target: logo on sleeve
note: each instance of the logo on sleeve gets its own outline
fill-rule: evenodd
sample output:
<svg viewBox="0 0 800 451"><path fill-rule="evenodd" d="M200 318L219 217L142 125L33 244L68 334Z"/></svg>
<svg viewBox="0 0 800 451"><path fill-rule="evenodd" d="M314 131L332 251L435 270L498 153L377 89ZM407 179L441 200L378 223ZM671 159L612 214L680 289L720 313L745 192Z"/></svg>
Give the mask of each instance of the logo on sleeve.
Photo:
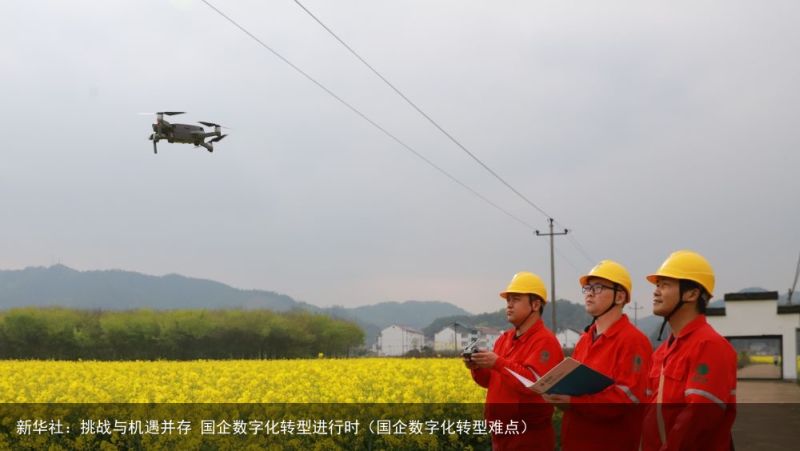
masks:
<svg viewBox="0 0 800 451"><path fill-rule="evenodd" d="M541 363L545 363L549 361L550 357L550 353L549 352L545 350L540 353L540 359L539 359Z"/></svg>
<svg viewBox="0 0 800 451"><path fill-rule="evenodd" d="M643 361L642 357L636 354L633 358L633 372L636 373L640 372Z"/></svg>
<svg viewBox="0 0 800 451"><path fill-rule="evenodd" d="M701 383L708 383L707 376L710 370L706 363L699 363L695 369L695 374L691 381Z"/></svg>

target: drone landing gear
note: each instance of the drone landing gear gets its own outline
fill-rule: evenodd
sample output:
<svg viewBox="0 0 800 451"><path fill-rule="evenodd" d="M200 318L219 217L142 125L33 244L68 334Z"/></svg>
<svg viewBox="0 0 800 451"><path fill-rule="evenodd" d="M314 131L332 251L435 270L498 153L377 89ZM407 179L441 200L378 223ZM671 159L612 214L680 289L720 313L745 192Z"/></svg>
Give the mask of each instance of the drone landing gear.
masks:
<svg viewBox="0 0 800 451"><path fill-rule="evenodd" d="M149 139L153 141L153 144L154 154L157 154L157 141L159 141L155 138L155 134L151 134L149 138Z"/></svg>

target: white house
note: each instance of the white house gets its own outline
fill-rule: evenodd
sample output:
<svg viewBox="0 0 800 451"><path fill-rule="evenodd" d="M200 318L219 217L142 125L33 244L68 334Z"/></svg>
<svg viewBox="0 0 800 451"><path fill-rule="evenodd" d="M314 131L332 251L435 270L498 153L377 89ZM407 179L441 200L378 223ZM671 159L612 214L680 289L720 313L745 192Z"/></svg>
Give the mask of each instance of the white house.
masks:
<svg viewBox="0 0 800 451"><path fill-rule="evenodd" d="M480 346L484 346L488 349L493 349L494 345L496 341L503 333L503 331L499 329L488 327L477 327Z"/></svg>
<svg viewBox="0 0 800 451"><path fill-rule="evenodd" d="M800 330L800 305L778 305L778 292L762 292L730 293L724 296L725 303L723 307L708 308L706 314L708 321L715 330L731 342L739 355L740 363L737 377L745 379L776 379L797 380L797 352L798 334Z"/></svg>
<svg viewBox="0 0 800 451"><path fill-rule="evenodd" d="M460 352L470 341L470 337L474 335L474 329L465 327L458 325L449 325L438 332L434 334L434 350L438 352L447 351Z"/></svg>
<svg viewBox="0 0 800 451"><path fill-rule="evenodd" d="M424 335L421 331L408 327L397 325L392 325L382 330L378 338L376 349L379 355L384 356L401 356L412 350L421 350L425 343Z"/></svg>
<svg viewBox="0 0 800 451"><path fill-rule="evenodd" d="M564 349L574 349L579 339L582 334L581 333L569 328L558 331L555 335L561 346Z"/></svg>
<svg viewBox="0 0 800 451"><path fill-rule="evenodd" d="M475 339L480 347L485 348L492 349L496 340L503 333L498 329L487 327L472 327L459 324L451 325L445 327L434 335L434 350L438 352L447 351L452 351L461 352L465 346Z"/></svg>

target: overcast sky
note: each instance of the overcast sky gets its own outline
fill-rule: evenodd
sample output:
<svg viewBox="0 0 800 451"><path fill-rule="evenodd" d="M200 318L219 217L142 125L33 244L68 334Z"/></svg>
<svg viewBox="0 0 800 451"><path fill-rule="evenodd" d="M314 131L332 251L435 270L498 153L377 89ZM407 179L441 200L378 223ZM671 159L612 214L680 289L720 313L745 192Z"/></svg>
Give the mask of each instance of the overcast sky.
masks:
<svg viewBox="0 0 800 451"><path fill-rule="evenodd" d="M216 280L236 287L273 290L313 304L356 306L384 301L443 300L477 313L502 308L498 295L516 271L531 270L549 281L549 241L441 174L336 101L199 0L71 1L11 0L0 15L0 123L2 127L0 269L63 263L78 270L123 269L158 275L173 273ZM634 299L650 308L652 287L644 280L674 249L691 248L705 255L718 273L715 297L753 285L784 292L791 284L800 246L800 26L800 5L794 1L569 2L557 1L300 1L498 175L573 233L556 239L557 296L581 301L577 278L602 258L615 259L628 267L634 279ZM210 0L218 9L441 168L522 221L545 231L546 217L519 198L422 118L290 0ZM148 138L153 117L136 114L164 110L188 111L174 122L212 121L233 129L212 155L190 145L161 142L156 156Z"/></svg>

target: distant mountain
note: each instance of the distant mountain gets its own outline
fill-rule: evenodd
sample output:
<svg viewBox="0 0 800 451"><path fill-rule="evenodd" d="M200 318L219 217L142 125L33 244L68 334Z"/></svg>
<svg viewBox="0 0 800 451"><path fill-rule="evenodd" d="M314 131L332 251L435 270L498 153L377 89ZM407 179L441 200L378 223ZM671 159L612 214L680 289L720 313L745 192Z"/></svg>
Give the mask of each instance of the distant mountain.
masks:
<svg viewBox="0 0 800 451"><path fill-rule="evenodd" d="M213 309L228 308L267 309L275 311L302 309L356 322L365 330L367 344L371 344L382 329L392 324L400 324L420 329L437 317L451 315L469 315L467 311L448 303L437 301L423 301L389 302L353 308L337 307L323 308L298 301L287 295L263 290L242 290L215 281L186 277L179 275L153 276L134 272L117 270L78 271L63 265L56 265L49 267L32 267L21 270L0 270L0 309L27 306L59 306L82 309L121 310L146 308L153 309Z"/></svg>
<svg viewBox="0 0 800 451"><path fill-rule="evenodd" d="M748 287L742 289L737 292L740 293L748 293L763 292L770 291L760 287Z"/></svg>
<svg viewBox="0 0 800 451"><path fill-rule="evenodd" d="M492 313L484 313L476 315L459 315L447 316L438 318L425 327L421 329L425 336L430 338L447 326L451 326L455 323L459 327L491 327L503 330L509 328L510 326L506 319L504 310L500 310Z"/></svg>
<svg viewBox="0 0 800 451"><path fill-rule="evenodd" d="M59 306L86 309L121 310L143 308L159 309L222 308L262 308L278 311L286 311L296 308L318 311L319 307L296 301L287 295L261 290L242 290L209 280L190 278L174 274L159 277L118 270L90 271L78 271L62 265L56 265L49 267L32 267L21 270L0 270L0 308L27 306Z"/></svg>
<svg viewBox="0 0 800 451"><path fill-rule="evenodd" d="M646 317L637 319L636 324L639 329L649 338L654 349L661 343L657 339L659 330L663 321L663 317L652 315ZM664 329L663 337L667 337L670 332L669 324L667 324Z"/></svg>
<svg viewBox="0 0 800 451"><path fill-rule="evenodd" d="M0 309L27 306L60 306L83 309L121 310L147 308L152 309L211 309L228 308L267 309L275 311L302 309L356 322L364 329L368 346L374 342L381 329L395 323L423 330L427 336L432 336L439 330L455 321L472 326L486 326L504 329L510 327L501 308L497 312L474 315L452 304L439 301L386 302L373 305L350 308L339 306L324 308L296 300L287 295L265 290L242 290L214 281L187 277L175 274L155 276L120 270L77 271L61 264L48 267L32 267L19 270L0 270ZM557 313L559 329L571 328L579 332L591 322L582 305L559 299ZM661 324L661 317L647 316L638 320L638 327L653 340ZM549 303L545 308L543 316L546 325L551 326L551 312ZM755 286L740 291L749 292L767 291ZM787 303L787 293L782 292L779 303ZM715 307L724 305L720 298L710 304ZM800 294L795 293L794 302L800 304Z"/></svg>
<svg viewBox="0 0 800 451"><path fill-rule="evenodd" d="M377 304L346 309L349 315L368 322L384 327L394 324L399 324L421 329L434 319L445 316L462 315L470 315L470 313L452 304L438 301L413 301L399 302L385 302Z"/></svg>
<svg viewBox="0 0 800 451"><path fill-rule="evenodd" d="M562 330L566 328L572 329L582 334L585 328L591 323L592 317L587 314L583 303L578 304L564 299L559 299L556 311L558 330ZM549 302L544 309L543 316L544 321L548 328L552 328L552 314L551 305Z"/></svg>

